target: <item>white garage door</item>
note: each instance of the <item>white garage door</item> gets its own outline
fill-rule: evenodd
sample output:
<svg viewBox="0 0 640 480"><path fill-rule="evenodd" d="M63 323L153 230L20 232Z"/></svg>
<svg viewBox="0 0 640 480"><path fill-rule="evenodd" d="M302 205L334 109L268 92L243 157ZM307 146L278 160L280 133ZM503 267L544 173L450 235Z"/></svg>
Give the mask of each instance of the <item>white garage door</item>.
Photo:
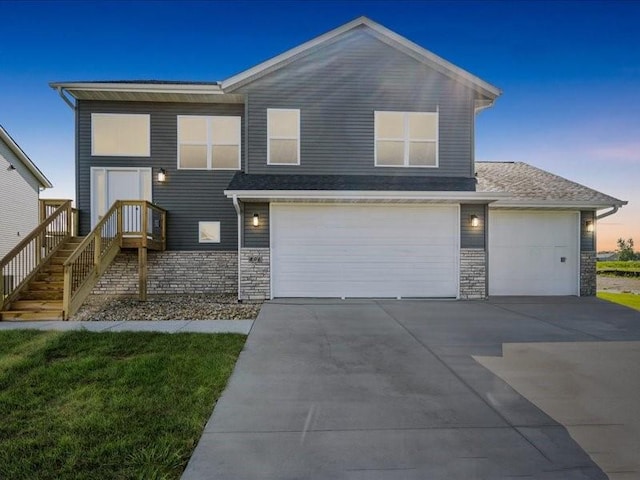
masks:
<svg viewBox="0 0 640 480"><path fill-rule="evenodd" d="M579 295L578 270L579 266L578 249L579 216L577 212L503 211L491 210L489 216L489 295Z"/></svg>
<svg viewBox="0 0 640 480"><path fill-rule="evenodd" d="M404 205L338 204L271 204L272 249L272 288L274 297L457 297L458 237L458 206L408 206Z"/></svg>

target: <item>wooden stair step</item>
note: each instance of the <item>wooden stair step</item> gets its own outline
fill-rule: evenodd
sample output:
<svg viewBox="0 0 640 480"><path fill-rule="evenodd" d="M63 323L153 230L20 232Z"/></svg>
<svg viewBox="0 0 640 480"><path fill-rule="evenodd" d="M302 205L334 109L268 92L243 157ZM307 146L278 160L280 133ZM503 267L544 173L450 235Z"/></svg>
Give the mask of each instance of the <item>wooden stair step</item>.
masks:
<svg viewBox="0 0 640 480"><path fill-rule="evenodd" d="M35 281L40 282L47 282L45 283L54 282L63 282L64 277L62 273L52 273L44 272L36 275L36 277Z"/></svg>
<svg viewBox="0 0 640 480"><path fill-rule="evenodd" d="M48 320L63 320L63 314L62 310L21 310L19 311L0 311L0 319L4 321L25 321Z"/></svg>
<svg viewBox="0 0 640 480"><path fill-rule="evenodd" d="M42 268L41 272L46 273L62 273L63 271L63 267L62 263L58 264L49 263Z"/></svg>
<svg viewBox="0 0 640 480"><path fill-rule="evenodd" d="M62 275L58 279L43 280L35 280L30 283L28 287L28 292L41 291L48 291L52 290L63 289L64 284Z"/></svg>
<svg viewBox="0 0 640 480"><path fill-rule="evenodd" d="M62 305L63 303L61 299L57 300L19 300L11 302L10 306L10 310L13 311L23 310L28 311L59 310L62 310Z"/></svg>
<svg viewBox="0 0 640 480"><path fill-rule="evenodd" d="M19 294L19 299L16 301L61 301L63 298L63 288L56 290L27 291L24 291Z"/></svg>

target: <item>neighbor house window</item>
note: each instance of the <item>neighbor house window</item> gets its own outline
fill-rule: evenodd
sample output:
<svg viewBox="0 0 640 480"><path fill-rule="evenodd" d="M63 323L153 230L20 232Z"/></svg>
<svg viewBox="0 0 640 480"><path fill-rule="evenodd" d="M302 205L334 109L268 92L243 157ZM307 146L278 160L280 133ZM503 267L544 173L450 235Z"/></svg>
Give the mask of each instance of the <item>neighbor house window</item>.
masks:
<svg viewBox="0 0 640 480"><path fill-rule="evenodd" d="M220 243L220 222L216 221L200 221L199 224L199 243Z"/></svg>
<svg viewBox="0 0 640 480"><path fill-rule="evenodd" d="M239 116L178 116L178 169L240 170L240 142L241 120Z"/></svg>
<svg viewBox="0 0 640 480"><path fill-rule="evenodd" d="M150 156L150 114L113 114L93 113L91 117L92 139L92 156L121 156L144 157Z"/></svg>
<svg viewBox="0 0 640 480"><path fill-rule="evenodd" d="M375 166L418 167L438 167L438 112L387 112L375 111Z"/></svg>
<svg viewBox="0 0 640 480"><path fill-rule="evenodd" d="M267 109L267 126L268 146L267 163L273 165L300 165L300 110L294 109Z"/></svg>

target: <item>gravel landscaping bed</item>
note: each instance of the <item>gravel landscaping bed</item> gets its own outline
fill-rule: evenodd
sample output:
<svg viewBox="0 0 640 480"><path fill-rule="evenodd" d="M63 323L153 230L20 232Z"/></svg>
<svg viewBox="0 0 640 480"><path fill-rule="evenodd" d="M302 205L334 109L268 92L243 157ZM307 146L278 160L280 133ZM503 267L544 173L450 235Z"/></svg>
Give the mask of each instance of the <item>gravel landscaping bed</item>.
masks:
<svg viewBox="0 0 640 480"><path fill-rule="evenodd" d="M597 290L602 291L626 293L626 292L631 293L640 294L640 278L636 277L610 276L606 275L597 275Z"/></svg>
<svg viewBox="0 0 640 480"><path fill-rule="evenodd" d="M204 294L200 295L158 295L148 296L147 302L140 302L136 296L90 295L80 309L70 320L74 321L172 320L219 320L255 319L260 311L261 303L238 303L236 295L219 295Z"/></svg>

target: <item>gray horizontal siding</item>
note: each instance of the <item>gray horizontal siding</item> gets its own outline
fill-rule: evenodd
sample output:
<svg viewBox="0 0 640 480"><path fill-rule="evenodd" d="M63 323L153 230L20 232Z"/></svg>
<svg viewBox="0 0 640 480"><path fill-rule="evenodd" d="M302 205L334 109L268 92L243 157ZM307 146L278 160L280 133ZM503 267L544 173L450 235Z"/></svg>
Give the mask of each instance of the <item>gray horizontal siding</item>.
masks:
<svg viewBox="0 0 640 480"><path fill-rule="evenodd" d="M488 224L487 219L487 206L475 204L462 204L460 207L460 220L461 248L472 248L485 249L486 229ZM476 215L479 220L479 224L476 228L471 226L471 215Z"/></svg>
<svg viewBox="0 0 640 480"><path fill-rule="evenodd" d="M243 208L244 212L243 233L243 247L252 248L268 248L270 245L269 203L245 203ZM259 227L253 227L253 218L254 214L259 214Z"/></svg>
<svg viewBox="0 0 640 480"><path fill-rule="evenodd" d="M594 227L595 229L596 216L594 211L580 211L580 246L581 252L590 252L596 250L596 232L587 232L586 222L590 221L594 223Z"/></svg>
<svg viewBox="0 0 640 480"><path fill-rule="evenodd" d="M235 104L197 104L79 101L77 114L77 200L80 211L80 232L85 235L89 230L91 218L90 167L153 167L153 202L168 210L167 223L167 244L169 250L237 250L237 216L231 201L222 194L236 171L177 170L177 115L229 115L244 116L244 106ZM91 113L150 113L151 129L151 158L129 157L91 157ZM221 221L221 244L198 244L198 221ZM157 183L156 176L160 168L167 170L167 181L163 184ZM242 128L242 163L244 166L244 128Z"/></svg>
<svg viewBox="0 0 640 480"><path fill-rule="evenodd" d="M355 30L338 41L238 89L248 94L248 115L249 173L339 174L470 176L472 171L474 104L474 92L453 80L427 67L361 30ZM439 112L439 168L383 168L374 166L374 114L376 110ZM301 110L301 166L267 166L267 108L295 108Z"/></svg>

